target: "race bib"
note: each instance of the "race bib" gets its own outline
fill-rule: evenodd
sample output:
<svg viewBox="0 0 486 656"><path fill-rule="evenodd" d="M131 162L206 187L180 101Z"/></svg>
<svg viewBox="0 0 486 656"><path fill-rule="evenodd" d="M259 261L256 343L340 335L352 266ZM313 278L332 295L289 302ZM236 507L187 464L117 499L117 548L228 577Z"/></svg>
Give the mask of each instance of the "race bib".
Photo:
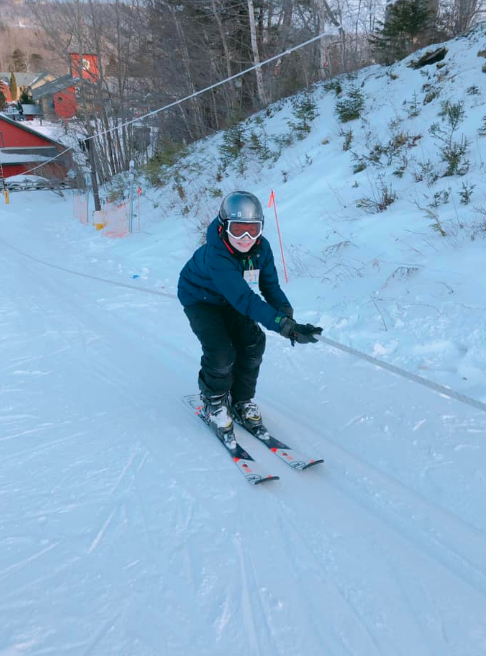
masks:
<svg viewBox="0 0 486 656"><path fill-rule="evenodd" d="M253 269L249 270L244 270L244 278L250 287L255 291L258 287L260 271L259 269Z"/></svg>

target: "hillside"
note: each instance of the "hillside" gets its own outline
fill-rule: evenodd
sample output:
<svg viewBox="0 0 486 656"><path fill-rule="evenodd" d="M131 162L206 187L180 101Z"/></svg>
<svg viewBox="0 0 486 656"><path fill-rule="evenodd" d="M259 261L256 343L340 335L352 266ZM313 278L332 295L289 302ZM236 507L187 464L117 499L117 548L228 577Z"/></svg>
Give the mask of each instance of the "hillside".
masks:
<svg viewBox="0 0 486 656"><path fill-rule="evenodd" d="M180 216L188 230L216 215L219 197L235 188L249 188L266 201L275 190L293 293L302 309L310 303L313 320L321 323L330 337L483 399L486 399L486 352L484 348L485 308L483 292L486 282L486 272L482 265L486 232L486 191L484 180L486 142L486 29L481 25L466 36L443 44L447 55L438 63L415 69L410 65L440 46L432 46L391 67L375 66L318 86L310 93L277 104L232 130L218 134L199 144L171 170L152 171L152 181L159 179L163 189L153 192L155 205ZM273 209L267 211L267 232L276 237ZM359 110L360 118L342 122L337 111L338 106L343 114Z"/></svg>
<svg viewBox="0 0 486 656"><path fill-rule="evenodd" d="M43 46L44 37L43 32L28 4L23 0L0 0L0 71L9 70L9 65L12 52L17 48L23 51L27 63L32 54L42 55L44 70L60 75L66 73L67 65L65 61L60 61L54 53ZM51 11L56 12L54 4Z"/></svg>

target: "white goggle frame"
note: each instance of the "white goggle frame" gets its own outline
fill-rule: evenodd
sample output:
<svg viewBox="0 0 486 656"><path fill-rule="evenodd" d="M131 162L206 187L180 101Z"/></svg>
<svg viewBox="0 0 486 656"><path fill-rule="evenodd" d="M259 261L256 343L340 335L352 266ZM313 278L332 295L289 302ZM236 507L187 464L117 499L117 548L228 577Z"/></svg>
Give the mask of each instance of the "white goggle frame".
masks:
<svg viewBox="0 0 486 656"><path fill-rule="evenodd" d="M246 234L250 239L254 240L258 239L261 235L263 230L263 221L258 219L252 220L232 219L227 221L227 225L226 229L227 233L235 239L242 239ZM231 223L240 223L238 224L245 223L253 224L257 223L260 224L260 228L259 233L255 236L253 236L247 231L236 237L231 231Z"/></svg>

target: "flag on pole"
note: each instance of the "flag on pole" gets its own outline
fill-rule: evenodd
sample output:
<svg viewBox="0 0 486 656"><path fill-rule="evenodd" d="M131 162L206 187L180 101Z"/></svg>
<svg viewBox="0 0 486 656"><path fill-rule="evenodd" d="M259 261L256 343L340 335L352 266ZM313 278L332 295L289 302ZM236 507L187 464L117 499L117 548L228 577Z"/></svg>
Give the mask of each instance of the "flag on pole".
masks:
<svg viewBox="0 0 486 656"><path fill-rule="evenodd" d="M273 206L277 228L278 235L281 253L284 274L286 283L288 283L288 279L285 259L282 241L279 223L275 197L275 193L272 189L270 194L268 206L269 208Z"/></svg>

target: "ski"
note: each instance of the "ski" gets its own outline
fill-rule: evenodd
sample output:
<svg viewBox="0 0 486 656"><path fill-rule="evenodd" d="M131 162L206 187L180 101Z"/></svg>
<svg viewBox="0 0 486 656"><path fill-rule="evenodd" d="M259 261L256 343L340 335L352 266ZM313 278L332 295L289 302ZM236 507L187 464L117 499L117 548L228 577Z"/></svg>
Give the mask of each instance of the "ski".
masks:
<svg viewBox="0 0 486 656"><path fill-rule="evenodd" d="M201 412L202 408L200 397L196 395L183 396L183 402L203 421L206 426L220 441L230 454L234 462L249 484L256 485L280 479L279 477L267 474L255 461L247 451L237 442L234 430L218 432L212 429L205 419Z"/></svg>
<svg viewBox="0 0 486 656"><path fill-rule="evenodd" d="M271 451L281 459L293 469L301 471L324 462L324 459L311 459L280 441L271 435L264 425L262 425L251 428L244 426L239 417L233 413L234 420L243 428L259 440Z"/></svg>

